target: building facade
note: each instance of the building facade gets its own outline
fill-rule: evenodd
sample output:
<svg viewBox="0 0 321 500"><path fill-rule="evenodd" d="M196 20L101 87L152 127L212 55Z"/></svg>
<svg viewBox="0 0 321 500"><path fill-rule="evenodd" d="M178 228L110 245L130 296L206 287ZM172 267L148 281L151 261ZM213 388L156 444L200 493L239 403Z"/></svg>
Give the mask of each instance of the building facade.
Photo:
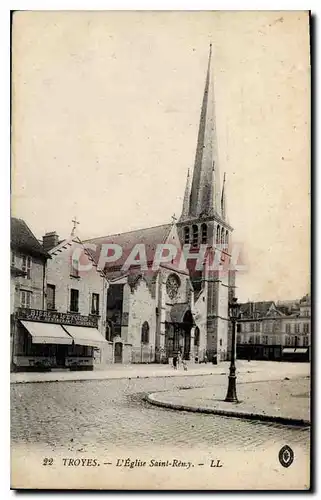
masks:
<svg viewBox="0 0 321 500"><path fill-rule="evenodd" d="M11 223L11 348L11 370L32 370L37 369L48 370L56 368L73 369L93 369L94 363L104 363L111 362L111 355L108 357L108 345L101 331L105 331L105 318L107 287L107 282L103 274L98 272L90 257L84 250L80 241L75 238L59 242L56 233L45 234L42 245L32 233L24 221L12 218ZM82 254L81 262L77 257Z"/></svg>
<svg viewBox="0 0 321 500"><path fill-rule="evenodd" d="M11 298L10 302L11 322L11 368L24 365L24 355L27 349L25 336L21 331L22 327L21 323L17 320L18 311L25 308L29 309L33 308L43 310L45 303L44 289L46 277L46 265L49 255L44 249L27 225L22 219L11 217L11 261L10 265L11 273Z"/></svg>
<svg viewBox="0 0 321 500"><path fill-rule="evenodd" d="M310 296L306 295L300 301L285 303L277 305L272 301L262 302L249 302L241 305L240 316L237 325L237 354L239 358L252 359L280 360L299 361L307 361L310 359L311 337L311 309Z"/></svg>
<svg viewBox="0 0 321 500"><path fill-rule="evenodd" d="M300 300L298 305L296 308L292 308L283 320L283 342L285 354L290 358L292 358L301 351L304 354L310 354L311 340L311 302L310 295L306 295Z"/></svg>
<svg viewBox="0 0 321 500"><path fill-rule="evenodd" d="M52 314L66 315L72 318L67 324L62 323L63 327L73 339L73 343L69 345L61 345L56 351L56 363L63 367L93 367L93 363L100 364L107 364L112 362L112 348L106 341L105 337L106 319L105 314L106 308L108 283L104 274L98 270L96 265L89 253L85 251L82 243L76 236L60 242L54 232L45 236L44 244L48 249L48 239L52 238L54 246L48 250L50 258L47 263L45 306L46 311Z"/></svg>

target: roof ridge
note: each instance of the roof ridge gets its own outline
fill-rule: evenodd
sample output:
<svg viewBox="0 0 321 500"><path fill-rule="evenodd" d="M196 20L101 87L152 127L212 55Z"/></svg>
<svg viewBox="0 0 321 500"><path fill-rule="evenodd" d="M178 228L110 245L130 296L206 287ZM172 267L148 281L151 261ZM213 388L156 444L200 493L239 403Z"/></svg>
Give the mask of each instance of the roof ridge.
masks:
<svg viewBox="0 0 321 500"><path fill-rule="evenodd" d="M150 229L158 228L173 225L170 223L164 223L166 224L162 224L149 227L145 228L140 228L129 231L126 231L118 233L110 234L103 236L99 236L83 240L83 242L87 242L99 239L102 239L110 237L133 233Z"/></svg>

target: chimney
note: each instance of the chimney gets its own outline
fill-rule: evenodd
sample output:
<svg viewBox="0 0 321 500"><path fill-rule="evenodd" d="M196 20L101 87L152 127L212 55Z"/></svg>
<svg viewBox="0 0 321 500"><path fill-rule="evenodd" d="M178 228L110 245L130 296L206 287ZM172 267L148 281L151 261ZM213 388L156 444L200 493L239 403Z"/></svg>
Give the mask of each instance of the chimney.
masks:
<svg viewBox="0 0 321 500"><path fill-rule="evenodd" d="M46 233L42 238L43 243L43 247L46 252L47 252L53 248L58 245L59 239L59 238L58 234L54 231L52 232Z"/></svg>

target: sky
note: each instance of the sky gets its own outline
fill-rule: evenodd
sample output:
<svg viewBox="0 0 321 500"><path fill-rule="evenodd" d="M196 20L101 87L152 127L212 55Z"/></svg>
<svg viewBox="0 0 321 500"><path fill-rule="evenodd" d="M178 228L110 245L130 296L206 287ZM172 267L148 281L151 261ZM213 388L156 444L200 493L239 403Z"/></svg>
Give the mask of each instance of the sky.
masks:
<svg viewBox="0 0 321 500"><path fill-rule="evenodd" d="M74 215L79 220L78 235L83 239L111 234L170 222L173 214L180 215L187 171L193 168L210 41L213 45L213 70L220 173L226 172L226 199L229 222L234 227L233 240L242 244L248 269L237 277L237 294L240 300L275 300L299 298L309 291L310 246L310 76L308 14L300 12L19 12L14 15L12 58L12 215L23 218L38 238L54 229L62 238L70 236Z"/></svg>

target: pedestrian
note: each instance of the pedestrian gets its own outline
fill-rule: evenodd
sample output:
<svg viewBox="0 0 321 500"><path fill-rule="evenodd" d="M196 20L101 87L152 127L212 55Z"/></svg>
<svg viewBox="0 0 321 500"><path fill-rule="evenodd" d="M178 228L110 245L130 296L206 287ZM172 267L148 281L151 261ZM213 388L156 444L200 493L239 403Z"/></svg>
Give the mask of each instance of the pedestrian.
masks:
<svg viewBox="0 0 321 500"><path fill-rule="evenodd" d="M182 355L180 350L179 349L177 361L178 367L179 368L182 362Z"/></svg>
<svg viewBox="0 0 321 500"><path fill-rule="evenodd" d="M173 357L173 365L174 369L177 369L177 354L174 354Z"/></svg>

